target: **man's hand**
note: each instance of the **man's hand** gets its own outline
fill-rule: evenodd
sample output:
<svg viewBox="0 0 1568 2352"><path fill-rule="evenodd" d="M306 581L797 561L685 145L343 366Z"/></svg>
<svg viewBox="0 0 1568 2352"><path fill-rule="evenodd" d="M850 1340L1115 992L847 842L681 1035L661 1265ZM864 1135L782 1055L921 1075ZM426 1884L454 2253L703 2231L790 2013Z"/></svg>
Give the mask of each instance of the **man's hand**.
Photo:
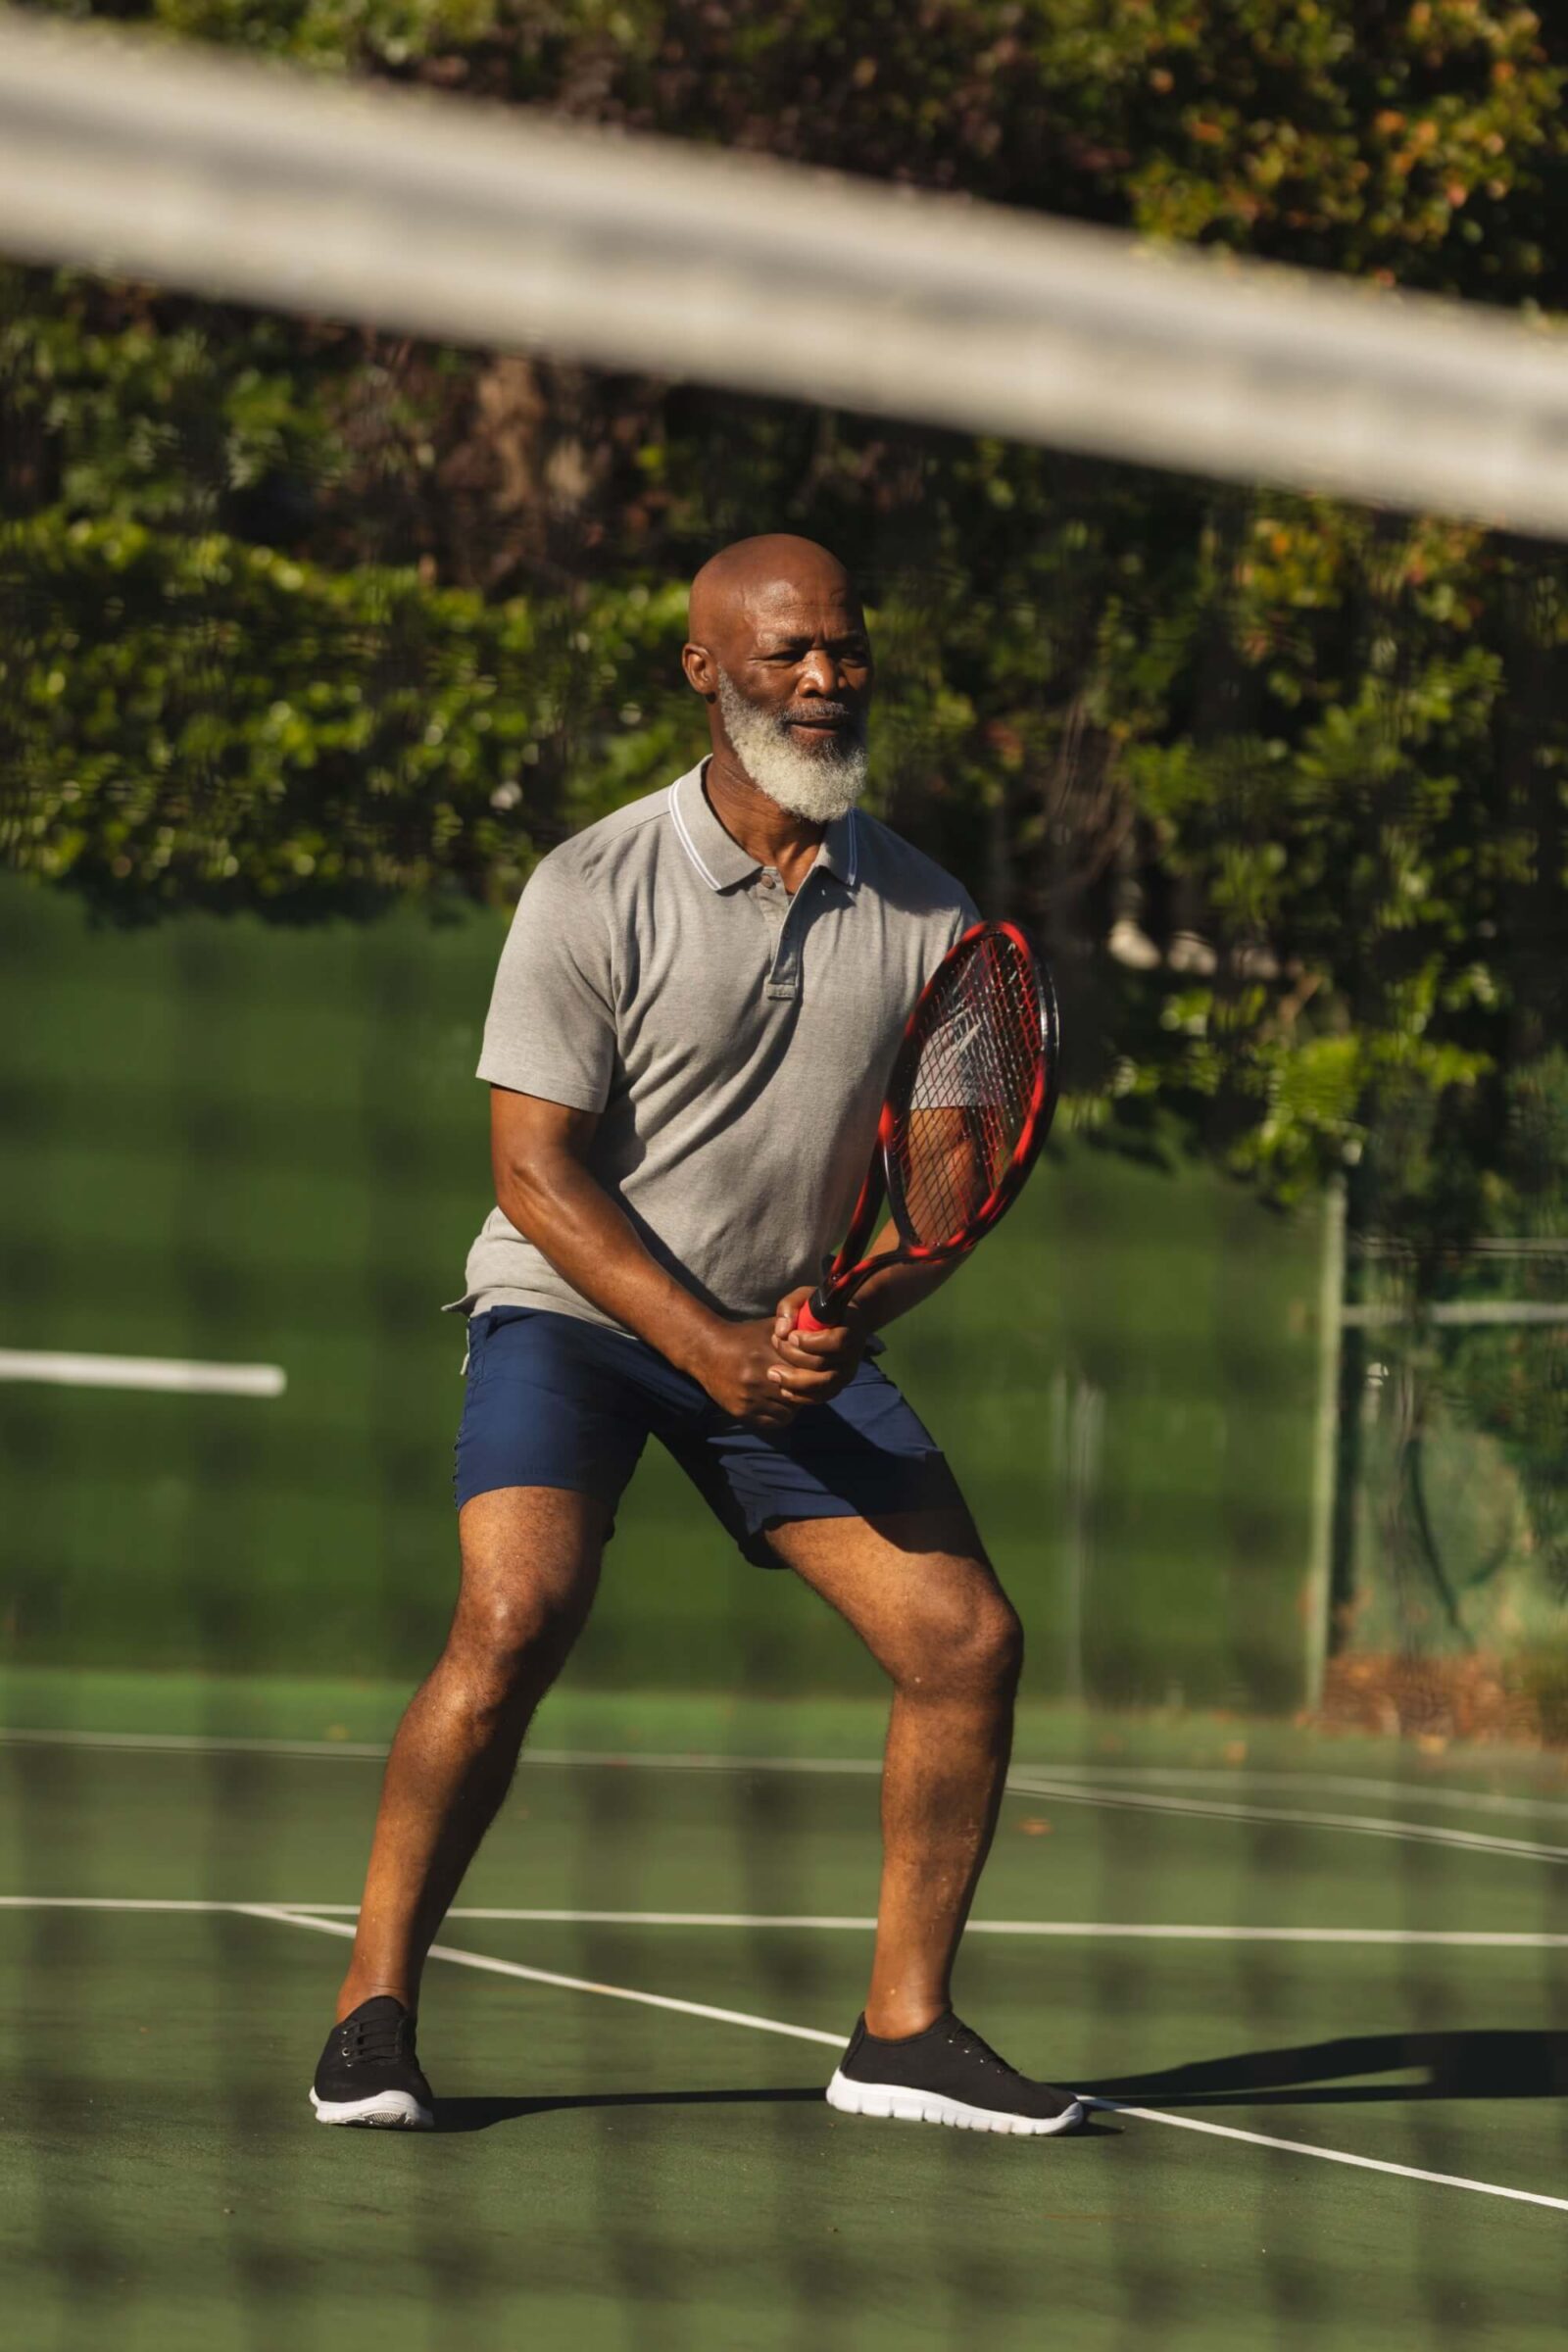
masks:
<svg viewBox="0 0 1568 2352"><path fill-rule="evenodd" d="M768 1318L730 1323L714 1319L699 1349L687 1358L685 1365L715 1403L732 1416L757 1427L786 1427L807 1397L791 1394L779 1379L780 1359L774 1345L777 1320Z"/></svg>
<svg viewBox="0 0 1568 2352"><path fill-rule="evenodd" d="M814 1332L794 1328L801 1305L812 1295L807 1286L787 1294L779 1302L771 1329L776 1363L770 1376L780 1391L800 1404L828 1401L846 1388L861 1361L869 1335L853 1314L846 1324Z"/></svg>

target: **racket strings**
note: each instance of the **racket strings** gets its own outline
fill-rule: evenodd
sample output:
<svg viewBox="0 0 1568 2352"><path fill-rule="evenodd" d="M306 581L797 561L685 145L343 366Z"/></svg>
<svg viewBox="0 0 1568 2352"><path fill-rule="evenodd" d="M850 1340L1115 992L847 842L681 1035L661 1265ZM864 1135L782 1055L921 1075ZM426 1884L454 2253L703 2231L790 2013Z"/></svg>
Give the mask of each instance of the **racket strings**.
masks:
<svg viewBox="0 0 1568 2352"><path fill-rule="evenodd" d="M1030 1129L1041 1064L1041 1005L1031 962L1004 933L979 937L971 953L954 960L945 984L933 989L922 1006L908 1102L889 1144L889 1169L913 1239L928 1246L948 1242L974 1223L1010 1168Z"/></svg>

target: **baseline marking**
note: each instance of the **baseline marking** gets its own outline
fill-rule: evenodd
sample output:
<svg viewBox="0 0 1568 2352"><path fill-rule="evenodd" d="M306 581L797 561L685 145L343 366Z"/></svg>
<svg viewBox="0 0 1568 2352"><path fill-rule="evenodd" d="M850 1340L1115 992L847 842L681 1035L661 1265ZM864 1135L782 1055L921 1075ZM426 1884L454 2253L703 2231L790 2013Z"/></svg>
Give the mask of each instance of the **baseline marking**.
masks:
<svg viewBox="0 0 1568 2352"><path fill-rule="evenodd" d="M1568 2213L1568 2200L1464 2177L1434 2172L1164 2112L1087 2096L1086 2104L1147 2122L1388 2175ZM544 1972L438 1943L430 1947L431 1956L493 1974L613 1998L841 2049L844 2036L744 2013ZM271 1905L240 1906L251 1916L351 1937L355 1931L345 1923Z"/></svg>
<svg viewBox="0 0 1568 2352"><path fill-rule="evenodd" d="M1016 1765L1012 1779L1028 1774L1090 1787L1100 1783L1177 1788L1278 1788L1403 1800L1525 1818L1546 1815L1568 1817L1568 1800L1344 1774L1231 1767L1215 1768L1068 1763ZM178 1753L249 1753L382 1761L389 1751L386 1741L160 1732L101 1732L70 1728L0 1727L0 1744L39 1745ZM868 1775L881 1772L881 1761L871 1759L602 1750L530 1746L520 1761L554 1768L577 1765L648 1770L708 1771L751 1770L783 1773Z"/></svg>
<svg viewBox="0 0 1568 2352"><path fill-rule="evenodd" d="M1040 1768L1023 1767L1007 1776L1007 1795L1044 1796L1088 1807L1336 1831L1558 1864L1568 1861L1568 1846L1389 1818L1188 1798L1146 1790L1102 1787ZM186 1753L226 1752L378 1761L387 1753L382 1743L324 1740L278 1741L255 1738L210 1739L198 1735L112 1734L0 1730L0 1745L59 1745ZM861 1777L880 1775L879 1760L536 1749L524 1752L521 1762L541 1767L606 1766L619 1769L736 1774L749 1772ZM1449 1802L1464 1794L1489 1807L1495 1801L1473 1792L1452 1791Z"/></svg>
<svg viewBox="0 0 1568 2352"><path fill-rule="evenodd" d="M1207 1924L994 1920L970 1918L964 1934L1018 1937L1084 1938L1361 1946L1420 1946L1506 1950L1568 1950L1568 1933L1214 1925ZM691 1928L875 1932L875 1917L825 1915L762 1915L683 1912L536 1909L461 1905L448 1912L447 1918L517 1924L579 1924ZM285 1906L300 1913L357 1917L358 1906L311 1904Z"/></svg>
<svg viewBox="0 0 1568 2352"><path fill-rule="evenodd" d="M969 1920L965 1934L1023 1937L1365 1946L1424 1946L1488 1950L1568 1950L1568 1933L1256 1926L1218 1924ZM571 1925L873 1933L875 1917L852 1915L791 1915L458 1905L445 1914L448 1919L508 1924ZM142 1913L194 1913L290 1917L300 1924L357 1920L358 1904L290 1901L265 1905L216 1898L135 1898L99 1896L0 1894L0 1910L55 1909Z"/></svg>
<svg viewBox="0 0 1568 2352"><path fill-rule="evenodd" d="M220 1754L254 1754L283 1758L331 1759L384 1762L388 1753L387 1743L330 1740L292 1740L257 1737L191 1735L165 1733L98 1733L89 1731L8 1728L0 1731L0 1745L61 1747L93 1750L192 1755Z"/></svg>
<svg viewBox="0 0 1568 2352"><path fill-rule="evenodd" d="M71 1909L135 1912L206 1913L246 1911L247 1905L210 1899L131 1898L85 1896L47 1896L0 1895L0 1909Z"/></svg>

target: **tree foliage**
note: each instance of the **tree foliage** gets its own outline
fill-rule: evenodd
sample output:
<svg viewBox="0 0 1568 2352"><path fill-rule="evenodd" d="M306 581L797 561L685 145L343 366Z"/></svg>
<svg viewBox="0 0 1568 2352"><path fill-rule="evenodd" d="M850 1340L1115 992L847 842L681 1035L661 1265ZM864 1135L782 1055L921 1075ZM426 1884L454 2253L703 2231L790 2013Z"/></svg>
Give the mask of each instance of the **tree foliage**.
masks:
<svg viewBox="0 0 1568 2352"><path fill-rule="evenodd" d="M876 787L890 816L1051 936L1068 997L1077 1116L1132 1135L1171 1127L1286 1194L1384 1131L1459 1139L1438 1157L1385 1152L1376 1212L1444 1228L1487 1214L1481 1176L1500 1163L1505 1073L1532 1064L1560 1030L1567 576L1561 558L1466 527L1086 464L1056 454L492 354L459 353L60 273L9 271L0 329L1 737L10 856L127 915L198 901L294 915L399 894L511 896L539 846L685 762L700 735L675 681L683 577L723 535L784 525L823 536L863 571L875 605L886 691ZM818 0L723 0L682 11L644 0L166 0L142 9L170 33L736 146L1498 304L1562 308L1566 35L1524 8L1466 0L914 0L843 11ZM1214 972L1124 971L1102 945L1131 877L1156 935L1190 921L1219 950Z"/></svg>

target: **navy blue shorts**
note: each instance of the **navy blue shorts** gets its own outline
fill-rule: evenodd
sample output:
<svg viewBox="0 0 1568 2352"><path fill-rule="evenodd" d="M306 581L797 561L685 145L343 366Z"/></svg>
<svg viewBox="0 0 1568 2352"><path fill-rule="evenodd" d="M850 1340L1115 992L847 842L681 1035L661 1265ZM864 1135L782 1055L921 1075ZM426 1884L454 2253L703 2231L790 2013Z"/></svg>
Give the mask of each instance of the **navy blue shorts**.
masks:
<svg viewBox="0 0 1568 2352"><path fill-rule="evenodd" d="M962 1504L946 1458L893 1382L866 1360L832 1402L804 1406L786 1429L755 1430L726 1415L693 1379L632 1336L545 1310L504 1306L471 1317L465 1408L457 1442L454 1486L458 1506L480 1494L512 1485L561 1488L598 1496L615 1508L650 1435L664 1444L750 1561L777 1565L764 1541L768 1528L802 1518L877 1515Z"/></svg>

